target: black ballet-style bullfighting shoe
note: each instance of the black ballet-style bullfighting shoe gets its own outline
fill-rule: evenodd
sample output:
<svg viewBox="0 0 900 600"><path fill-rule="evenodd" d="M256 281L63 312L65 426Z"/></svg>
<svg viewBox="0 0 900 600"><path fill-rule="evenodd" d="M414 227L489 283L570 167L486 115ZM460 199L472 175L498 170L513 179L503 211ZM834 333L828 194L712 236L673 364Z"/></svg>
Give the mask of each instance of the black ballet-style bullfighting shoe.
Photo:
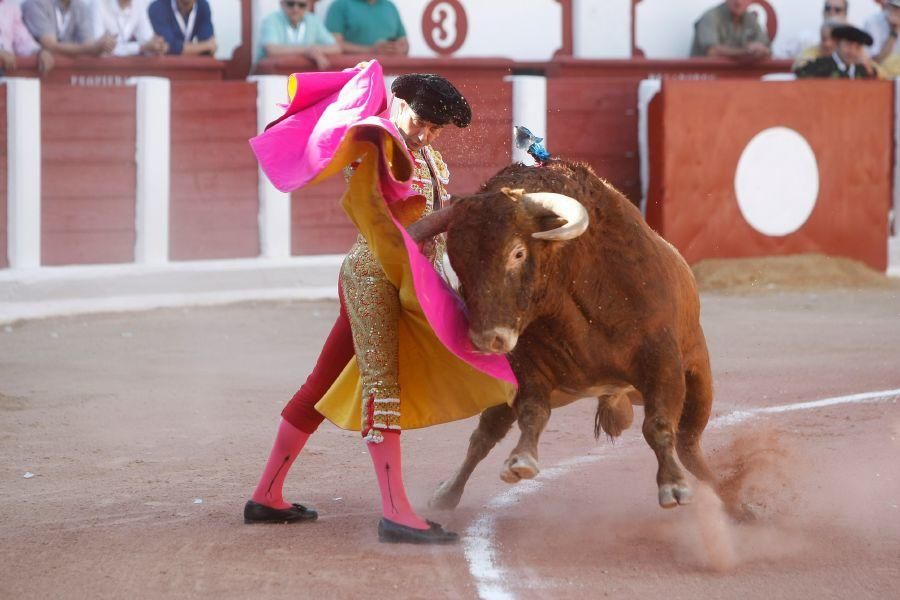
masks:
<svg viewBox="0 0 900 600"><path fill-rule="evenodd" d="M316 520L318 515L316 511L299 504L295 503L290 508L284 509L278 509L270 507L248 500L244 508L244 521L246 524L265 523L287 523Z"/></svg>
<svg viewBox="0 0 900 600"><path fill-rule="evenodd" d="M423 530L410 527L383 518L379 521L378 530L378 537L380 542L389 543L434 544L448 544L457 542L459 538L457 533L444 530L441 525L428 520L429 529Z"/></svg>

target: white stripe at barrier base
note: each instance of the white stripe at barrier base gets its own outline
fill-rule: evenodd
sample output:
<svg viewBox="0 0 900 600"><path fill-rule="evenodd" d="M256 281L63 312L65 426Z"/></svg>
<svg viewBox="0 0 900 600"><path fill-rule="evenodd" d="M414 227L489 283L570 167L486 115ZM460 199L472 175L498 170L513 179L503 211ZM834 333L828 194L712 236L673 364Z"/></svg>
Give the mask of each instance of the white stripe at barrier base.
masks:
<svg viewBox="0 0 900 600"><path fill-rule="evenodd" d="M260 168L258 178L259 210L258 219L260 246L260 253L263 258L275 259L291 256L291 198L289 193L284 193L277 190ZM253 76L248 80L257 84L257 128L259 132L264 131L266 125L280 116L283 111L277 104L288 102L287 77L279 75Z"/></svg>
<svg viewBox="0 0 900 600"><path fill-rule="evenodd" d="M5 81L7 89L7 154L8 176L7 186L8 244L7 252L10 269L26 269L39 268L41 261L41 116L40 83L39 79L11 78Z"/></svg>
<svg viewBox="0 0 900 600"><path fill-rule="evenodd" d="M661 92L662 83L661 79L647 79L640 82L638 90L638 134L639 162L641 185L641 196L640 205L641 213L646 217L650 176L649 135L649 106L654 97Z"/></svg>
<svg viewBox="0 0 900 600"><path fill-rule="evenodd" d="M525 126L536 136L544 138L543 145L550 150L547 139L547 80L545 76L529 75L514 75L506 79L512 82L512 114L513 126ZM516 148L513 136L512 153L512 162L522 162L526 164L534 164L534 160L523 150Z"/></svg>
<svg viewBox="0 0 900 600"><path fill-rule="evenodd" d="M135 262L139 264L158 265L169 261L170 158L171 153L170 128L171 88L169 79L157 77L139 77L134 79L136 86L136 173L135 238Z"/></svg>

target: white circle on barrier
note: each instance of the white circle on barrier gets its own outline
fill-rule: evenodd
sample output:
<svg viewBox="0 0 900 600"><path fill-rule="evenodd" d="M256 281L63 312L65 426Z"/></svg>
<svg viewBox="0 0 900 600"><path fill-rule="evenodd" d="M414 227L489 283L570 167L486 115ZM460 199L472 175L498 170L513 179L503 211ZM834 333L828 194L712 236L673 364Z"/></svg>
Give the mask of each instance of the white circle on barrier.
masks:
<svg viewBox="0 0 900 600"><path fill-rule="evenodd" d="M783 236L798 230L806 221L814 209L819 190L819 173L816 157L811 147L804 137L792 129L784 127L773 127L760 132L745 147L738 162L734 184L738 205L745 220L756 230L768 236Z"/></svg>

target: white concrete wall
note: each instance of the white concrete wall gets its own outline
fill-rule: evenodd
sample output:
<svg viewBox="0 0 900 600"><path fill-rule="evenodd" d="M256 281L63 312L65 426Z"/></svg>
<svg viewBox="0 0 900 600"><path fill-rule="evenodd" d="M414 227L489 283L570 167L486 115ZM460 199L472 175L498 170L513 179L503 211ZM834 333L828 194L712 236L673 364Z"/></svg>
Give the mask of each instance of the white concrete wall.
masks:
<svg viewBox="0 0 900 600"><path fill-rule="evenodd" d="M627 59L631 57L632 0L573 0L573 21L574 55L579 58L594 59Z"/></svg>
<svg viewBox="0 0 900 600"><path fill-rule="evenodd" d="M210 7L215 35L218 47L215 57L224 60L230 59L234 50L241 44L241 0L208 0Z"/></svg>

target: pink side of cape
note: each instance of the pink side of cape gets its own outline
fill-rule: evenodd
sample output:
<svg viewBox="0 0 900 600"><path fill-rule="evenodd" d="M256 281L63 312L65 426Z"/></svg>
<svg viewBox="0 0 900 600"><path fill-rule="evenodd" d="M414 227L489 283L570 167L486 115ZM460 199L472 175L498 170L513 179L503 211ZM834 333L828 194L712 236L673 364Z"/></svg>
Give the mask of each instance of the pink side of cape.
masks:
<svg viewBox="0 0 900 600"><path fill-rule="evenodd" d="M307 184L329 165L344 138L353 134L355 129L375 127L396 139L401 148L405 146L398 130L385 114L386 94L381 65L371 60L363 70L351 69L338 73L297 73L297 91L284 115L270 125L267 130L249 141L262 169L276 188L283 192L290 192ZM516 384L516 379L505 356L478 354L468 338L468 323L463 303L437 273L402 226L394 218L394 224L402 234L408 255L415 292L427 320L441 342L455 355L477 369L495 378ZM411 182L394 180L382 156L379 170L382 195L388 203L409 196Z"/></svg>

